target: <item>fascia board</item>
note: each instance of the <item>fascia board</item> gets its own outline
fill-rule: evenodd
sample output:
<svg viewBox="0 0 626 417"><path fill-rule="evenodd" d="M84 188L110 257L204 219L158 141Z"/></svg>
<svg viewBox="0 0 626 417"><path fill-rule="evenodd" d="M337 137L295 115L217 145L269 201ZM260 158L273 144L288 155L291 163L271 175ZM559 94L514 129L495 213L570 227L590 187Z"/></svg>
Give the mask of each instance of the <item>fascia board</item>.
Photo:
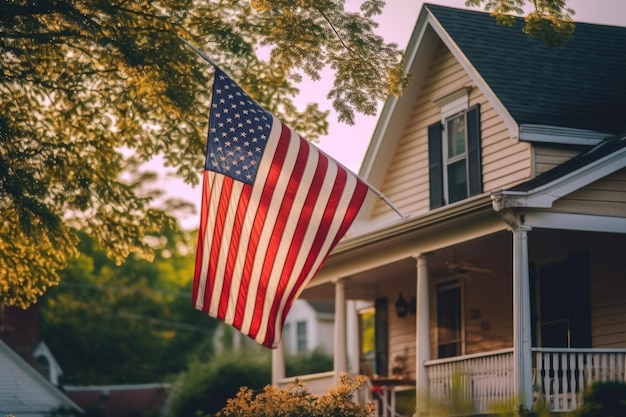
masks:
<svg viewBox="0 0 626 417"><path fill-rule="evenodd" d="M565 230L571 230L612 233L626 233L626 218L620 217L577 214L571 213L557 213L550 211L545 211L529 210L524 213L525 225L535 228L543 228Z"/></svg>
<svg viewBox="0 0 626 417"><path fill-rule="evenodd" d="M379 154L383 144L389 136L388 132L392 124L391 122L397 111L402 97L390 96L385 103L382 110L374 131L372 138L365 155L358 174L369 181ZM405 62L404 71L411 74L415 79L412 69L426 30L428 26L428 16L422 8L405 53ZM409 90L416 88L415 83L412 82ZM403 96L407 95L405 90ZM411 101L405 99L403 102ZM412 102L407 104L408 107Z"/></svg>
<svg viewBox="0 0 626 417"><path fill-rule="evenodd" d="M463 68L468 74L477 87L485 96L503 120L508 129L511 139L518 139L519 135L519 126L512 116L477 70L473 66L459 47L432 13L429 12L429 23Z"/></svg>
<svg viewBox="0 0 626 417"><path fill-rule="evenodd" d="M586 130L561 127L530 124L522 124L520 127L520 141L547 143L570 145L595 146L602 141L612 136L608 133Z"/></svg>
<svg viewBox="0 0 626 417"><path fill-rule="evenodd" d="M397 147L397 143L401 134L415 98L420 87L420 82L427 70L422 67L427 59L417 59L418 56L424 58L430 54L435 45L434 32L428 30L428 15L422 8L405 53L405 64L404 71L411 74L412 80L411 85L403 92L402 97L390 96L385 103L379 117L373 134L359 170L359 176L365 180L374 187L380 188L384 180L384 176L386 172ZM368 195L358 215L355 223L364 222L369 222L371 218L371 213L378 198ZM356 230L357 226L351 229Z"/></svg>
<svg viewBox="0 0 626 417"><path fill-rule="evenodd" d="M499 191L492 194L493 206L496 212L506 208L523 207L550 208L556 200L575 191L620 169L626 167L626 147L611 154L599 159L580 169L565 175L549 183L528 191Z"/></svg>

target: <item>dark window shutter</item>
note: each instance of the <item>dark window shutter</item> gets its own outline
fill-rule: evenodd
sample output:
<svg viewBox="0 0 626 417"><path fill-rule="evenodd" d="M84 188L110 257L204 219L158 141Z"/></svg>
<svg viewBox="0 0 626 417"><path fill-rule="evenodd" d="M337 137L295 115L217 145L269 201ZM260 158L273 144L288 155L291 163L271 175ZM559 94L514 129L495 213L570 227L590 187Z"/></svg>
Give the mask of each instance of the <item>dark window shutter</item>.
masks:
<svg viewBox="0 0 626 417"><path fill-rule="evenodd" d="M586 252L577 252L568 256L567 290L566 295L570 301L569 306L570 332L570 347L575 348L587 348L591 347L591 325L590 302L590 288L589 277L590 273L589 260L589 254Z"/></svg>
<svg viewBox="0 0 626 417"><path fill-rule="evenodd" d="M375 372L381 376L387 376L388 362L388 316L387 297L382 297L375 300L375 340L376 362L376 367Z"/></svg>
<svg viewBox="0 0 626 417"><path fill-rule="evenodd" d="M480 110L478 105L467 110L466 116L467 120L468 156L468 171L469 195L472 196L482 193L482 175L481 152L480 118Z"/></svg>
<svg viewBox="0 0 626 417"><path fill-rule="evenodd" d="M444 200L443 179L442 143L442 125L438 122L428 127L428 141L429 163L429 181L430 203L430 209L441 207L445 204Z"/></svg>

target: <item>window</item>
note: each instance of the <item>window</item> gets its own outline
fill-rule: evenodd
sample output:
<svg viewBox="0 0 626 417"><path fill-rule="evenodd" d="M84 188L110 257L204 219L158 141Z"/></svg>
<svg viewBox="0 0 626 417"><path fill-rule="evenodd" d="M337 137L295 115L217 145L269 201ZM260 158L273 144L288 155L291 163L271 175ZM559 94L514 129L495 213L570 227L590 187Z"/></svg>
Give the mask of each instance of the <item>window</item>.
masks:
<svg viewBox="0 0 626 417"><path fill-rule="evenodd" d="M462 310L461 288L458 283L449 283L437 286L437 338L438 358L447 358L462 355L463 345Z"/></svg>
<svg viewBox="0 0 626 417"><path fill-rule="evenodd" d="M296 347L298 353L303 353L307 351L307 327L305 321L298 321L296 324Z"/></svg>
<svg viewBox="0 0 626 417"><path fill-rule="evenodd" d="M540 341L541 347L578 348L586 348L591 346L591 324L589 306L589 260L586 251L572 254L562 261L541 266L539 270L539 315L538 320Z"/></svg>
<svg viewBox="0 0 626 417"><path fill-rule="evenodd" d="M442 121L428 127L430 208L433 209L462 200L482 192L482 176L480 146L480 115L479 106L468 108L467 104L468 100L467 91L462 89L437 101L441 108Z"/></svg>

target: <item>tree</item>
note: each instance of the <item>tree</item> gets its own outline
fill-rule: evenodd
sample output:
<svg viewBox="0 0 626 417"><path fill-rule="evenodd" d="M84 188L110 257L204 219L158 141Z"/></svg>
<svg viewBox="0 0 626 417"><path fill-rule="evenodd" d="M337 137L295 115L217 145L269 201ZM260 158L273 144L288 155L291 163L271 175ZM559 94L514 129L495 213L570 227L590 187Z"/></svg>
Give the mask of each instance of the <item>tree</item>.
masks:
<svg viewBox="0 0 626 417"><path fill-rule="evenodd" d="M177 247L188 248L190 242L185 245L185 237L190 233L174 232L169 236L164 233L160 242L155 245L155 261L148 262L131 255L120 266L116 266L88 236L80 234L80 256L69 261L69 266L60 272L61 284L47 292L40 300L41 326L42 336L55 355L64 371L62 383L80 385L161 382L185 369L189 360L196 357L196 352L201 350L203 354L210 354L213 348L212 337L218 322L190 307L190 291L194 260L189 250L181 251Z"/></svg>
<svg viewBox="0 0 626 417"><path fill-rule="evenodd" d="M526 34L543 42L547 45L557 47L573 37L575 26L571 17L576 13L572 9L566 6L566 0L466 0L466 6L481 6L493 15L498 23L511 26L514 22L514 15L524 15L524 6L531 4L534 10L525 17L526 25L523 30Z"/></svg>
<svg viewBox="0 0 626 417"><path fill-rule="evenodd" d="M372 18L381 12L383 0L364 0L359 13L345 11L343 0L223 0L215 3L204 0L93 0L0 0L0 169L0 205L5 220L0 226L0 300L7 304L26 307L59 281L58 271L77 253L77 230L84 230L119 264L132 253L147 259L153 255L145 237L158 232L163 225L174 226L172 214L150 207L150 196L143 194L125 176L125 169L136 161L145 162L158 155L190 184L196 184L203 162L212 69L179 40L179 34L204 50L262 104L311 141L327 131L326 113L313 103L300 110L292 103L303 75L318 80L322 68L331 67L337 74L329 96L342 121L353 122L355 112L375 114L377 102L391 94L398 94L408 81L401 68L401 53L396 44L388 44L373 32L377 25ZM263 61L256 51L269 51L269 58Z"/></svg>

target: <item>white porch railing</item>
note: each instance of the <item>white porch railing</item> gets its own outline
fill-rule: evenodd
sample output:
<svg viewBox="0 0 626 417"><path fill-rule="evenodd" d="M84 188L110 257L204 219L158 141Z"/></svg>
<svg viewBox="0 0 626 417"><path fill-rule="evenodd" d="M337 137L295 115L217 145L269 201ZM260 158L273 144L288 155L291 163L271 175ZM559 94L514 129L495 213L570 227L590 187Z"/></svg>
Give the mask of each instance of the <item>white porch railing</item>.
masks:
<svg viewBox="0 0 626 417"><path fill-rule="evenodd" d="M535 368L533 374L536 395L546 400L553 412L565 412L572 411L580 406L584 389L597 381L617 380L626 381L626 349L570 349L548 348L533 348Z"/></svg>
<svg viewBox="0 0 626 417"><path fill-rule="evenodd" d="M319 373L285 378L278 381L277 386L281 389L288 389L297 379L299 383L304 384L308 392L313 395L320 396L328 393L329 388L338 384L335 378L335 373L332 371Z"/></svg>
<svg viewBox="0 0 626 417"><path fill-rule="evenodd" d="M513 384L513 349L504 349L485 353L428 361L425 364L429 380L429 396L433 404L444 403L449 405L455 400L458 404L460 413L479 414L490 412L492 404L504 404L514 400L516 394ZM533 348L533 379L534 399L544 399L552 412L571 412L580 407L585 388L598 381L618 380L626 382L626 349L576 349L554 348Z"/></svg>
<svg viewBox="0 0 626 417"><path fill-rule="evenodd" d="M432 404L445 404L450 405L452 401L457 400L457 412L469 414L483 414L488 412L491 405L497 403L505 403L514 399L513 382L513 349L509 348L490 352L443 359L426 361L425 364L429 381L429 397Z"/></svg>

